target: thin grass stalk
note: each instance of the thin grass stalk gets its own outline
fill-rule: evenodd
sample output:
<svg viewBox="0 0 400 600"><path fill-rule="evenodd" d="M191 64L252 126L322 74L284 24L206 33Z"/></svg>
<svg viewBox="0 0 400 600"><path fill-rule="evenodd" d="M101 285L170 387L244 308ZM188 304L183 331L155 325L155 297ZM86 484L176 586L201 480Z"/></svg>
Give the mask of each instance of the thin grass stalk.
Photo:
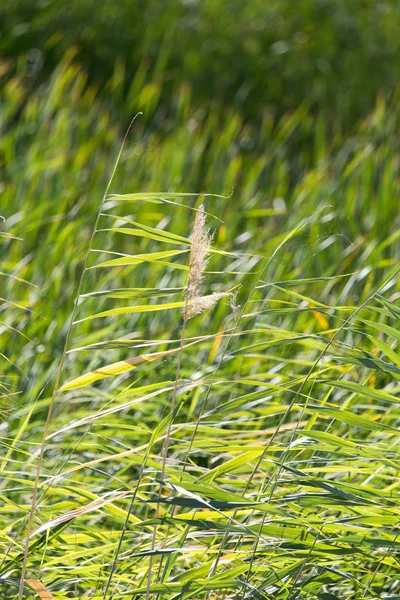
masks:
<svg viewBox="0 0 400 600"><path fill-rule="evenodd" d="M185 299L184 320L183 324L177 365L175 382L171 402L171 412L173 413L175 409L176 400L180 374L184 342L187 322L186 311L187 313L188 298ZM172 420L168 425L162 460L162 466L160 476L161 483L159 489L159 495L161 496L163 484L162 484L165 474L165 470L167 457L169 446L172 424ZM147 581L146 600L148 600L150 593L151 580L153 563L153 555L150 555L149 566ZM153 532L151 546L151 550L154 551L156 538L157 524L155 524ZM157 504L156 511L156 519L159 519L159 504Z"/></svg>
<svg viewBox="0 0 400 600"><path fill-rule="evenodd" d="M30 537L32 530L34 516L37 505L37 498L41 471L43 464L44 452L53 411L64 365L73 324L77 312L80 295L94 238L97 232L97 228L101 212L122 155L126 140L137 117L141 113L137 113L131 121L125 134L121 145L110 177L108 182L99 208L91 235L82 270L67 331L61 359L59 365L47 415L41 443L34 484L26 534L18 600L23 600L24 587L29 551Z"/></svg>
<svg viewBox="0 0 400 600"><path fill-rule="evenodd" d="M201 205L196 213L193 231L190 258L188 279L186 284L185 303L183 313L183 321L175 381L172 395L171 406L172 413L174 412L179 382L186 328L189 319L196 314L203 311L203 307L199 303L199 298L202 298L202 291L201 291L204 274L208 259L208 254L211 242L211 237L205 227L205 212L204 205ZM159 495L161 496L168 452L172 425L172 420L168 425L165 443L163 451L161 472L160 479ZM153 555L150 555L146 593L146 600L149 600L153 562ZM151 550L154 551L157 529L157 523L153 531ZM156 509L156 520L159 516L159 503Z"/></svg>
<svg viewBox="0 0 400 600"><path fill-rule="evenodd" d="M204 271L208 258L208 254L211 238L205 228L205 211L202 204L196 212L190 260L188 281L186 285L185 303L183 313L184 317L180 342L176 374L171 403L171 411L174 412L179 384L179 379L187 322L193 316L203 311L214 304L219 298L228 294L214 294L212 300L204 307L204 298L210 298L201 295L201 287ZM118 557L126 531L129 517L132 510L138 487L146 463L146 459L141 467L138 483L131 501L117 547L102 599L105 600L115 570ZM168 425L162 459L161 482L164 477L172 424L172 420ZM151 583L151 576L153 561L153 556L150 557L147 584L147 596ZM156 525L153 531L151 547L153 552L155 546L156 530ZM157 519L159 515L159 505L156 509ZM162 484L160 484L160 495L162 491ZM110 600L114 597L112 593Z"/></svg>

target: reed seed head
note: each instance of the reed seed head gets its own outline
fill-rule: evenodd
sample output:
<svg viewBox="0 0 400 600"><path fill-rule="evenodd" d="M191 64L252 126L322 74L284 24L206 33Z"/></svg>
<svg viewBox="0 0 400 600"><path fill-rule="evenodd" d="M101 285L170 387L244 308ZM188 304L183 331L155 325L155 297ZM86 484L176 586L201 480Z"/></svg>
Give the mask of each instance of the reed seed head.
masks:
<svg viewBox="0 0 400 600"><path fill-rule="evenodd" d="M186 310L186 318L189 319L194 316L202 313L211 308L221 299L225 297L229 297L232 295L227 292L216 292L209 295L203 296L199 296L195 297L188 302Z"/></svg>
<svg viewBox="0 0 400 600"><path fill-rule="evenodd" d="M186 300L184 312L184 318L187 320L196 315L202 313L211 308L223 297L232 297L232 294L225 292L216 292L209 295L203 295L202 288L204 277L204 273L207 265L209 252L212 241L212 236L206 226L206 217L204 205L201 205L196 213L192 237L188 282L186 286Z"/></svg>
<svg viewBox="0 0 400 600"><path fill-rule="evenodd" d="M212 241L212 237L206 227L206 218L204 205L201 205L196 213L192 237L188 282L186 288L186 297L189 302L198 296L202 296L202 285L204 277L204 272L207 265L210 246Z"/></svg>

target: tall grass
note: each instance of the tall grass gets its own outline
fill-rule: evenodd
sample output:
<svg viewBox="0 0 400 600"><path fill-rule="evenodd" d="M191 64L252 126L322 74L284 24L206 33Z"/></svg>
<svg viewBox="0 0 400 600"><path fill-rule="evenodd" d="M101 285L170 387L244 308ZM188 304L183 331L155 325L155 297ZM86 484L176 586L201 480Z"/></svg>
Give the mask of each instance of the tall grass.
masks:
<svg viewBox="0 0 400 600"><path fill-rule="evenodd" d="M77 67L64 62L46 89L28 93L17 76L5 82L2 99L5 133L0 142L5 169L1 212L6 219L1 240L2 334L1 384L3 393L0 570L8 598L17 598L28 522L45 423L75 300L77 306L46 440L28 549L27 579L41 582L55 598L177 598L182 599L319 598L394 598L399 595L398 536L399 307L398 256L399 151L395 133L399 112L379 98L374 112L348 135L328 131L322 118L315 120L303 105L276 123L267 117L256 132L231 111L222 118L191 111L188 88L181 91L177 124L168 134L150 133L136 121L96 223L96 213L120 143L118 130ZM204 278L204 295L238 290L236 311L225 300L186 321L183 343L182 330L195 211L204 203L214 238Z"/></svg>

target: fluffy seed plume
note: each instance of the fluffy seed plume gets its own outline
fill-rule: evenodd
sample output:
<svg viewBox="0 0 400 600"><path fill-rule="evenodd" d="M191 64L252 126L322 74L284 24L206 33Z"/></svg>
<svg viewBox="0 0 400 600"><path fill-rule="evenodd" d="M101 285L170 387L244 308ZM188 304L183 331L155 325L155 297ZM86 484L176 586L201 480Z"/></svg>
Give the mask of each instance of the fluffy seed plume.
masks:
<svg viewBox="0 0 400 600"><path fill-rule="evenodd" d="M202 313L211 308L222 298L226 297L231 295L228 293L222 292L220 293L216 292L209 295L203 296L197 296L192 299L188 304L186 310L186 318L189 319L194 316L198 314Z"/></svg>
<svg viewBox="0 0 400 600"><path fill-rule="evenodd" d="M201 295L202 285L204 277L204 273L208 260L208 255L210 247L212 241L212 237L206 227L206 219L204 205L201 205L196 213L193 231L190 259L188 282L186 288L186 298L188 302Z"/></svg>
<svg viewBox="0 0 400 600"><path fill-rule="evenodd" d="M188 281L186 287L186 300L184 312L184 317L185 321L198 314L202 313L215 305L223 297L231 297L231 293L219 292L204 296L202 293L202 287L205 269L208 261L208 256L212 240L212 236L206 227L206 218L204 205L201 205L196 214L193 231L191 250Z"/></svg>

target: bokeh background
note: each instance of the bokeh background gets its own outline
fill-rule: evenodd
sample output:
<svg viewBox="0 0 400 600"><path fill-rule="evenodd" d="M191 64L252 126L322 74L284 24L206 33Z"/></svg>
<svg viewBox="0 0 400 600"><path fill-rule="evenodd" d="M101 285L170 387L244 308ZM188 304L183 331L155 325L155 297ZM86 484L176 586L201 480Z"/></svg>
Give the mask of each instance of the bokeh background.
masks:
<svg viewBox="0 0 400 600"><path fill-rule="evenodd" d="M28 0L19 0L3 8L1 49L3 56L26 67L27 84L36 86L47 79L67 53L74 49L74 60L88 76L88 82L101 89L99 99L126 116L139 109L144 110L147 121L162 128L167 119L173 118L178 106L177 97L183 84L189 88L191 96L190 107L222 112L229 107L240 113L246 121L258 124L265 112L270 111L275 118L302 105L347 129L373 110L378 92L391 99L398 81L399 42L398 38L399 20L398 3L394 0L301 0L294 5L288 0L238 2L234 0L169 0L161 5L155 0L141 1L121 0L117 6L110 0L100 3L90 0L66 4L56 0L32 2Z"/></svg>

